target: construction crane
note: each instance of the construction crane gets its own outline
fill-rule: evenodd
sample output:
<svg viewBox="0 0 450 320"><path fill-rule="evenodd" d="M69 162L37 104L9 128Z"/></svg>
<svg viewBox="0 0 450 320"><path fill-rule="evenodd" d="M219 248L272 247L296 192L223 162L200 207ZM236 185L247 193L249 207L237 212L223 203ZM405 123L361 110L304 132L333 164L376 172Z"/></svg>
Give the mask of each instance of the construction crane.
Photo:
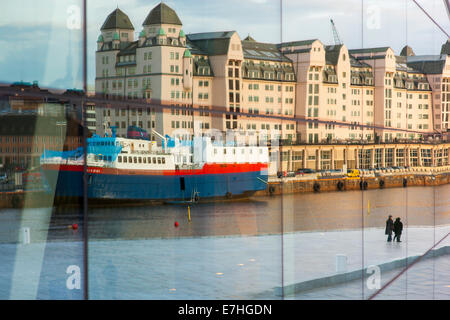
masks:
<svg viewBox="0 0 450 320"><path fill-rule="evenodd" d="M335 45L342 45L342 42L340 38L336 27L334 23L333 19L330 19L334 40Z"/></svg>
<svg viewBox="0 0 450 320"><path fill-rule="evenodd" d="M450 21L450 0L444 0L444 4L446 8L449 19Z"/></svg>

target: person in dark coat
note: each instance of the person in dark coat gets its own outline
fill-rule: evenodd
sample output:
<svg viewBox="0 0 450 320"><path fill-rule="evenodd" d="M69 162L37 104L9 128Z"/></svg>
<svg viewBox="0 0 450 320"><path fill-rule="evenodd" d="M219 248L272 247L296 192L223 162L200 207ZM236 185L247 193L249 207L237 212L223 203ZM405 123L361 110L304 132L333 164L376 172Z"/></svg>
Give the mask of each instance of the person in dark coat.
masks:
<svg viewBox="0 0 450 320"><path fill-rule="evenodd" d="M389 236L388 237L387 242L391 242L392 240L392 233L394 229L394 223L392 219L392 215L389 215L387 222L386 220L386 225L385 234Z"/></svg>
<svg viewBox="0 0 450 320"><path fill-rule="evenodd" d="M397 242L401 242L400 238L402 233L403 225L403 223L401 222L399 217L397 217L395 221L393 226L394 228L394 235L395 233L393 240L394 242L397 238Z"/></svg>

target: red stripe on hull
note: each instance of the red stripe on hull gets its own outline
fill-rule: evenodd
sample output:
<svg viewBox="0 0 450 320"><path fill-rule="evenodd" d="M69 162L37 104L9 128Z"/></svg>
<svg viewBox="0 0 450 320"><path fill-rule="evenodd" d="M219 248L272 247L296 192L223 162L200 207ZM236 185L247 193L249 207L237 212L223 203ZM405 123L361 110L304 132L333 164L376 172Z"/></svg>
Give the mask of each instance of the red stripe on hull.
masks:
<svg viewBox="0 0 450 320"><path fill-rule="evenodd" d="M254 164L247 163L243 164L205 164L201 169L165 170L126 169L109 168L95 167L87 167L87 173L122 175L162 175L166 176L177 175L193 175L216 174L245 173L243 172L255 172L263 170L267 170L268 166L266 163L256 163ZM47 164L43 164L42 166L44 170L63 171L68 171L83 172L83 165L69 165Z"/></svg>

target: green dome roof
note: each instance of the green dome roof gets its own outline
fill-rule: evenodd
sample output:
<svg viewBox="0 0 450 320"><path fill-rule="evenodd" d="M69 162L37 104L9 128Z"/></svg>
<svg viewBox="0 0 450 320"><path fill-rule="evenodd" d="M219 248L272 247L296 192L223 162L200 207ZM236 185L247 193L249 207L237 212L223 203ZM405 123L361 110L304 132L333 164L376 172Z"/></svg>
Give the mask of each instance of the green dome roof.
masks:
<svg viewBox="0 0 450 320"><path fill-rule="evenodd" d="M174 10L165 4L161 2L161 3L151 10L151 11L145 20L143 26L151 25L158 24L156 25L165 24L178 25L182 25L181 21Z"/></svg>
<svg viewBox="0 0 450 320"><path fill-rule="evenodd" d="M165 35L164 29L161 27L158 31L158 35Z"/></svg>
<svg viewBox="0 0 450 320"><path fill-rule="evenodd" d="M185 37L185 34L183 30L180 30L179 37L181 38Z"/></svg>
<svg viewBox="0 0 450 320"><path fill-rule="evenodd" d="M97 42L104 42L104 39L102 35L99 35Z"/></svg>
<svg viewBox="0 0 450 320"><path fill-rule="evenodd" d="M113 40L120 40L120 39L119 35L116 31L113 36Z"/></svg>
<svg viewBox="0 0 450 320"><path fill-rule="evenodd" d="M107 18L101 28L101 30L108 30L119 29L134 30L134 28L129 18L124 12L117 8L117 9L112 12Z"/></svg>
<svg viewBox="0 0 450 320"><path fill-rule="evenodd" d="M186 49L184 53L184 57L191 58L192 56L192 55L189 49Z"/></svg>

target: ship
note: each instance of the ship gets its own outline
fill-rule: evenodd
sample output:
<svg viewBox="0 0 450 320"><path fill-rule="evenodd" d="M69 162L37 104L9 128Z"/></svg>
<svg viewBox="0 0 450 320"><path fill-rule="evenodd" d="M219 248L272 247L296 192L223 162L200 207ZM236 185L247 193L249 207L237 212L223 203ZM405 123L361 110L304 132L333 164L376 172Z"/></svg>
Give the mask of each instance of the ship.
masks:
<svg viewBox="0 0 450 320"><path fill-rule="evenodd" d="M116 136L116 127L111 127L111 133L100 136L96 134L86 140L87 152L85 156L83 147L68 151L44 150L40 160L43 182L49 192L53 192L56 199L79 199L84 196L85 184L88 201L120 201L124 202L157 201L173 203L198 202L204 200L247 198L256 192L267 188L269 155L267 147L246 145L216 141L207 136L197 137L187 141L160 135L161 139L160 144L150 140L148 134L136 127L130 128L126 138ZM86 182L84 183L84 173L86 173Z"/></svg>

